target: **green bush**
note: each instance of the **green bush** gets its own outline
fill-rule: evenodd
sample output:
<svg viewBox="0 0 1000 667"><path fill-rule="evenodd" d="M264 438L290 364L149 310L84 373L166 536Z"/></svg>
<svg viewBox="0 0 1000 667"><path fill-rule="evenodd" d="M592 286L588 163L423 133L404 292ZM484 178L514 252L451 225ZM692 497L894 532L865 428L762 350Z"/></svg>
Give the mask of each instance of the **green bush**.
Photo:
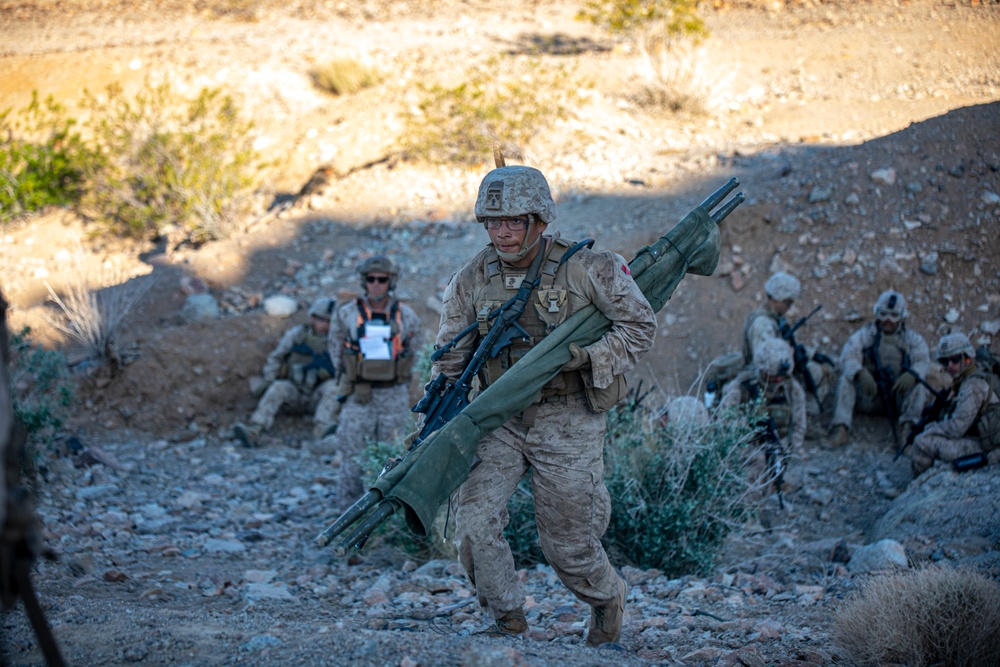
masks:
<svg viewBox="0 0 1000 667"><path fill-rule="evenodd" d="M436 162L480 163L490 147L499 143L505 156L512 157L523 155L523 148L535 135L557 120L567 117L576 100L576 95L566 84L569 74L563 67L544 66L539 59L527 57L507 58L495 57L470 69L461 83L451 87L434 84L417 84L422 97L415 112L407 116L404 144L409 156Z"/></svg>
<svg viewBox="0 0 1000 667"><path fill-rule="evenodd" d="M12 333L10 343L11 354L10 379L12 400L15 414L23 423L28 433L30 457L36 461L41 458L63 424L69 408L73 403L74 397L63 352L56 350L48 350L30 341L30 328L24 327L20 332Z"/></svg>
<svg viewBox="0 0 1000 667"><path fill-rule="evenodd" d="M738 529L755 512L754 493L759 482L748 478L744 468L751 448L752 434L742 413L725 414L702 427L685 424L663 427L641 409L633 410L634 403L625 402L610 412L605 458L605 481L612 498L612 518L604 540L610 552L640 567L661 569L670 576L706 572L714 565L726 537Z"/></svg>
<svg viewBox="0 0 1000 667"><path fill-rule="evenodd" d="M187 240L196 243L228 236L248 207L258 157L252 146L252 124L242 120L235 100L218 89L203 88L194 99L184 102L164 83L128 99L119 86L108 86L105 100L88 94L86 103L92 114L91 128L94 142L105 159L96 161L88 174L88 195L84 204L97 217L106 219L117 234L142 238L160 236L169 226L179 226Z"/></svg>
<svg viewBox="0 0 1000 667"><path fill-rule="evenodd" d="M873 577L863 584L862 590L848 598L836 613L834 640L852 664L866 667L893 664L921 667L944 665L951 667L1000 667L1000 585L995 581L973 571L938 567L930 567L916 572L905 572Z"/></svg>
<svg viewBox="0 0 1000 667"><path fill-rule="evenodd" d="M67 117L64 107L55 103L51 97L39 102L37 93L33 93L32 101L15 116L10 108L0 112L0 211L0 224L21 216L38 211L50 205L62 206L74 204L83 190L85 164L94 158L76 128L76 121Z"/></svg>
<svg viewBox="0 0 1000 667"><path fill-rule="evenodd" d="M380 72L353 59L335 59L322 66L314 68L310 73L312 80L317 87L334 95L346 95L354 93L377 84L382 80L383 76Z"/></svg>

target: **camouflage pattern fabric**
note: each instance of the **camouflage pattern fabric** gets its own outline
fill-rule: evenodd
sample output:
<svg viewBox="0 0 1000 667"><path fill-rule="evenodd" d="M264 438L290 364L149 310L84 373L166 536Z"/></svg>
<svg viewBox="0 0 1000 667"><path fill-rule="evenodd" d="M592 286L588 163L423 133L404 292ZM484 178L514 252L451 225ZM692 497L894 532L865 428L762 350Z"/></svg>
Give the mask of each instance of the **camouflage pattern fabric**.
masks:
<svg viewBox="0 0 1000 667"><path fill-rule="evenodd" d="M867 413L878 413L884 410L879 392L869 393L861 391L856 382L858 372L864 367L875 376L875 367L865 350L875 344L878 323L869 322L851 335L842 349L839 360L840 371L836 392L836 404L831 426L842 425L850 429L855 408ZM903 370L903 359L908 360L909 366L920 377L926 379L930 366L929 350L926 341L917 333L907 328L902 323L895 333L882 333L880 337L879 356L883 368L889 371L891 381L895 382ZM906 395L893 396L899 414L898 423L919 421L923 407L930 398L930 393L922 384L916 383Z"/></svg>
<svg viewBox="0 0 1000 667"><path fill-rule="evenodd" d="M341 463L338 475L338 498L341 510L349 507L365 490L361 469L357 459L369 443L378 442L392 443L401 442L408 432L413 430L413 418L410 412L408 384L398 384L388 387L371 389L371 400L364 403L358 401L355 395L348 396L341 409L338 428L335 434L325 439L322 447L340 453Z"/></svg>
<svg viewBox="0 0 1000 667"><path fill-rule="evenodd" d="M532 487L539 542L548 563L570 591L583 602L596 607L613 599L618 591L617 576L600 542L610 520L611 500L603 480L603 446L606 421L604 415L591 411L584 396L560 396L539 405L534 426L526 427L517 416L482 439L476 451L482 460L459 490L455 540L460 558L483 606L494 620L524 605L525 597L517 577L513 557L502 532L509 521L506 505L521 478L532 468Z"/></svg>
<svg viewBox="0 0 1000 667"><path fill-rule="evenodd" d="M973 363L960 375L954 380L951 391L954 397L945 411L946 415L943 419L930 423L914 440L911 455L911 469L915 477L933 465L934 459L949 462L960 457L984 451L982 439L970 434L986 401L991 398L989 383L981 374L975 375L977 366Z"/></svg>

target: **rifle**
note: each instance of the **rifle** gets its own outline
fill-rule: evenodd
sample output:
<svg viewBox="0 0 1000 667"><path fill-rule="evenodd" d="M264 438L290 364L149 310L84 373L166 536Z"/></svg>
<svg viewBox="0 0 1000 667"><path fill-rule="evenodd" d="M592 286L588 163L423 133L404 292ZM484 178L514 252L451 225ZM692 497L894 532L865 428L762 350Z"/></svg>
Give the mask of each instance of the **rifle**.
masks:
<svg viewBox="0 0 1000 667"><path fill-rule="evenodd" d="M763 430L759 434L757 440L765 443L764 451L769 475L773 481L780 508L785 509L782 492L784 469L782 445L780 436L773 418L769 416L766 421L762 419L758 424Z"/></svg>
<svg viewBox="0 0 1000 667"><path fill-rule="evenodd" d="M463 410L471 401L472 382L488 361L496 356L516 339L530 337L518 321L533 291L541 279L541 266L547 253L538 252L516 295L492 312L481 312L478 317L493 322L458 378L452 383L443 372L425 386L425 394L410 411L425 415L423 426L410 443L402 455L388 460L380 473L380 477L397 465L431 435ZM317 537L316 542L321 548L380 500L381 494L371 489L336 521ZM386 503L366 519L336 551L341 555L352 545L362 546L373 528L395 511L391 504ZM479 328L478 319L432 354L431 361L437 361L463 339ZM584 246L594 245L593 239L587 239L576 244L563 255L562 261Z"/></svg>
<svg viewBox="0 0 1000 667"><path fill-rule="evenodd" d="M291 351L311 358L310 362L302 368L303 371L314 370L325 370L331 379L336 376L336 371L328 352L316 353L304 342L294 345Z"/></svg>
<svg viewBox="0 0 1000 667"><path fill-rule="evenodd" d="M934 400L924 408L920 418L908 435L906 441L901 444L894 455L893 461L897 460L929 423L939 420L948 405L951 392L950 388L938 390L929 384L926 380L907 367L904 372L909 373L932 393Z"/></svg>
<svg viewBox="0 0 1000 667"><path fill-rule="evenodd" d="M886 413L890 422L894 443L898 448L899 442L899 435L897 425L897 419L895 398L892 393L893 382L888 370L882 365L878 349L882 331L876 327L875 339L871 347L867 348L866 352L875 369L874 379Z"/></svg>
<svg viewBox="0 0 1000 667"><path fill-rule="evenodd" d="M811 394L818 404L820 403L815 382L808 370L807 366L809 359L804 345L797 343L794 338L794 333L821 309L823 305L817 305L809 314L799 319L793 326L789 327L787 323L783 323L780 328L781 337L793 347L794 371L802 376L806 390Z"/></svg>

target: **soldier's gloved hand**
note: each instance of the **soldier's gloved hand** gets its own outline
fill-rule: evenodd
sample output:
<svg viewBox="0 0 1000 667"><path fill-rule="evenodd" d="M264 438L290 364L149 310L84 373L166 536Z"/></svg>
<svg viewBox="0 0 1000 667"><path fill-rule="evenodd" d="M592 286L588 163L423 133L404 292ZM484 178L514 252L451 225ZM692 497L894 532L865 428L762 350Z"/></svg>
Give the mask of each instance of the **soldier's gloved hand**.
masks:
<svg viewBox="0 0 1000 667"><path fill-rule="evenodd" d="M871 396L877 394L878 390L876 382L873 376L869 370L863 367L856 375L856 381L858 386L862 393Z"/></svg>
<svg viewBox="0 0 1000 667"><path fill-rule="evenodd" d="M904 373L899 376L893 385L892 390L894 394L906 395L912 390L916 382L914 376L910 373Z"/></svg>
<svg viewBox="0 0 1000 667"><path fill-rule="evenodd" d="M420 430L415 430L409 434L404 438L403 443L408 451L411 447L415 444L420 433Z"/></svg>
<svg viewBox="0 0 1000 667"><path fill-rule="evenodd" d="M579 346L575 343L569 343L569 350L572 356L570 361L565 364L562 371L571 371L583 369L589 367L591 363L589 352Z"/></svg>
<svg viewBox="0 0 1000 667"><path fill-rule="evenodd" d="M258 398L262 396L270 384L270 382L259 376L254 376L249 379L249 386L251 395L255 398Z"/></svg>

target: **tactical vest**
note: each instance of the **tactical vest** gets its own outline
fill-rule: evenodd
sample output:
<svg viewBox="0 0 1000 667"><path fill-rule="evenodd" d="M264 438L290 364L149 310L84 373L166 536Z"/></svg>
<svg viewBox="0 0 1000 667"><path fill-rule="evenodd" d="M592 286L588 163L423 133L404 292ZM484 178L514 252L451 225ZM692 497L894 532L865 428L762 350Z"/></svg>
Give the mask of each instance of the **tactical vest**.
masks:
<svg viewBox="0 0 1000 667"><path fill-rule="evenodd" d="M743 340L742 349L744 364L751 364L753 355L749 336L750 330L756 321L761 317L768 318L774 321L779 332L784 319L763 307L757 307L748 317L744 326L742 338Z"/></svg>
<svg viewBox="0 0 1000 667"><path fill-rule="evenodd" d="M364 299L356 299L357 320L351 333L352 338L343 343L350 353L344 355L345 363L344 373L351 383L364 382L383 384L391 384L408 380L412 364L408 356L404 359L400 356L403 350L402 329L402 319L398 301L393 301L387 315L375 314L370 310ZM366 359L362 352L361 341L369 324L388 325L390 329L389 348L389 359Z"/></svg>
<svg viewBox="0 0 1000 667"><path fill-rule="evenodd" d="M516 339L495 357L489 360L479 374L479 380L484 388L497 381L506 371L568 317L568 292L562 282L566 276L557 272L562 257L571 246L556 235L550 239L548 254L543 263L538 287L532 293L528 304L518 321L529 337ZM515 296L522 281L527 274L527 269L515 269L503 266L495 249L491 247L484 257L484 271L489 283L478 294L474 306L478 314L479 333L482 337L488 332L492 323L488 315ZM558 374L542 388L542 398L574 393L585 389L580 371L571 371Z"/></svg>
<svg viewBox="0 0 1000 667"><path fill-rule="evenodd" d="M902 373L902 369L909 366L910 362L908 354L905 348L904 326L901 324L896 333L890 334L883 333L876 322L875 327L875 335L871 346L864 348L863 353L863 364L874 376L876 372L873 351L877 350L878 355L882 368L889 372L890 379L894 381Z"/></svg>
<svg viewBox="0 0 1000 667"><path fill-rule="evenodd" d="M789 438L793 420L790 390L790 384L791 380L787 380L771 394L763 391L756 376L757 372L753 370L753 375L742 382L741 387L743 401L754 401L763 396L763 402L762 406L774 422L779 435L783 439Z"/></svg>

